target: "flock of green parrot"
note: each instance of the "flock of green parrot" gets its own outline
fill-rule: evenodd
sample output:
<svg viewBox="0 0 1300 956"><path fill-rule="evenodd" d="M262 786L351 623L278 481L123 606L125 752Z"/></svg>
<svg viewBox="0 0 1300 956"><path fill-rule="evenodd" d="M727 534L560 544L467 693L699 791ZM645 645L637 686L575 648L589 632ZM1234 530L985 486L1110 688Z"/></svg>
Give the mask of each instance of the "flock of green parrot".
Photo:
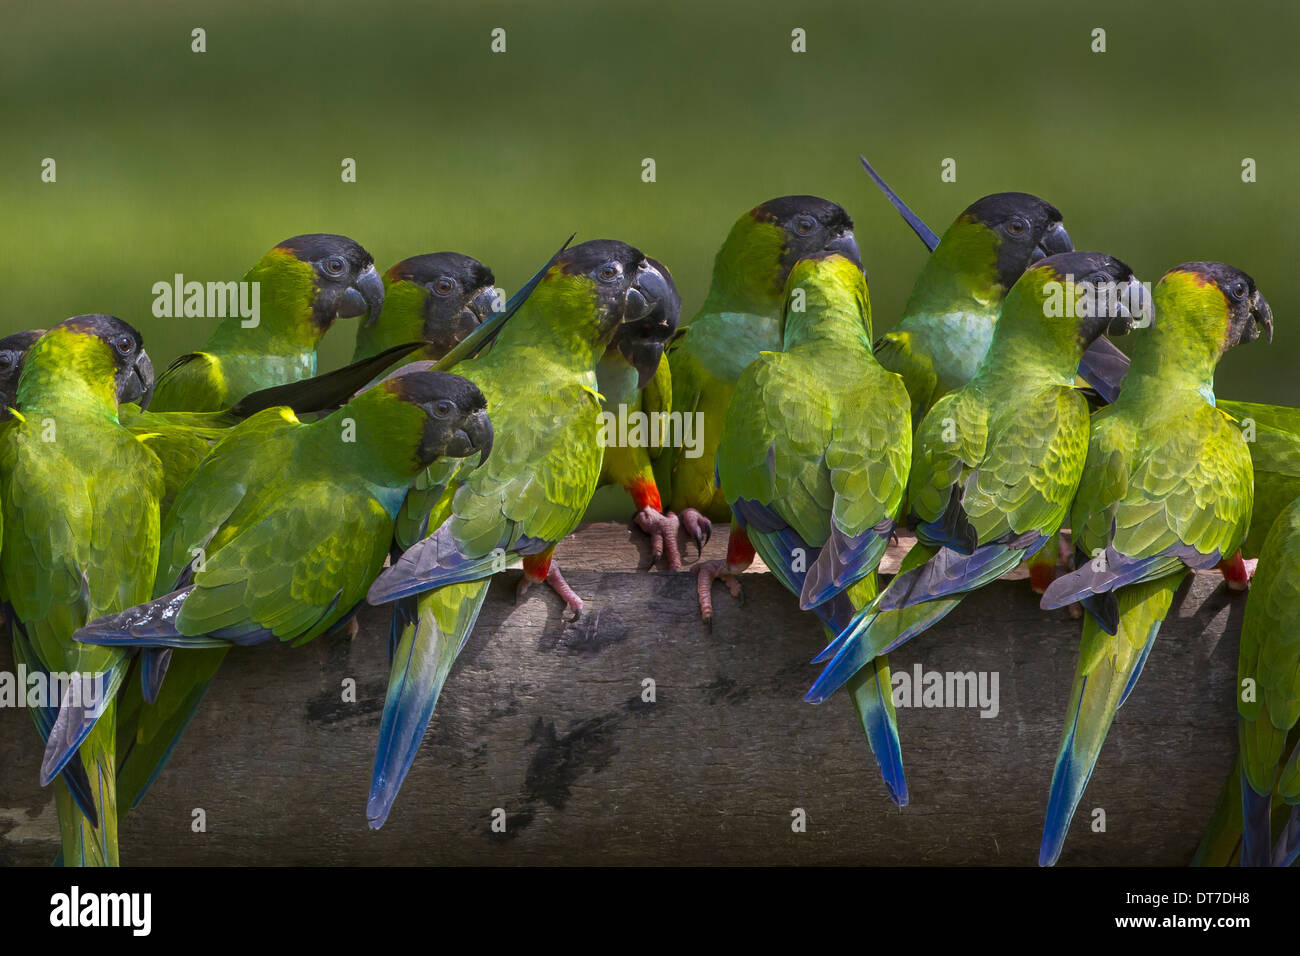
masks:
<svg viewBox="0 0 1300 956"><path fill-rule="evenodd" d="M730 522L726 559L697 562L699 612L711 622L713 581L739 595L739 574L758 556L821 626L827 643L806 700L819 703L846 685L891 800L909 802L887 654L940 621L965 595L1026 562L1044 608L1082 606L1082 639L1044 822L1039 863L1054 864L1116 711L1134 687L1178 588L1191 571L1220 568L1230 588L1249 591L1240 644L1239 755L1196 862L1293 865L1300 845L1300 410L1215 399L1214 368L1225 350L1273 332L1272 311L1248 274L1218 261L1172 267L1149 292L1125 263L1105 253L1076 251L1057 208L1025 192L989 195L965 208L940 238L862 162L931 251L895 331L875 339L867 280L848 212L812 195L775 198L742 215L722 242L704 303L679 327L681 300L666 266L622 241L567 243L506 303L484 263L449 251L404 259L380 276L367 250L341 235L309 234L280 242L243 279L261 285L260 322L224 319L205 344L155 375L139 332L115 316L94 313L0 339L0 606L18 664L61 681L59 699L29 710L45 745L39 780L54 787L65 865L117 865L117 816L137 805L164 768L231 646L298 643L354 627L362 604L391 604L390 671L366 812L371 827L384 825L494 575L521 560L519 591L544 580L577 616L584 608L552 556L603 484L625 488L657 563L682 568L680 537L702 552L716 521ZM694 416L702 425L702 454L667 445L603 442L600 415L615 409ZM353 363L318 375L316 348L338 318L358 319ZM877 565L904 528L917 540L886 587L877 586ZM1079 294L1059 309L1059 289L1118 290L1118 295ZM1105 336L1132 333L1131 363ZM1070 530L1075 554L1060 556L1062 530Z"/></svg>

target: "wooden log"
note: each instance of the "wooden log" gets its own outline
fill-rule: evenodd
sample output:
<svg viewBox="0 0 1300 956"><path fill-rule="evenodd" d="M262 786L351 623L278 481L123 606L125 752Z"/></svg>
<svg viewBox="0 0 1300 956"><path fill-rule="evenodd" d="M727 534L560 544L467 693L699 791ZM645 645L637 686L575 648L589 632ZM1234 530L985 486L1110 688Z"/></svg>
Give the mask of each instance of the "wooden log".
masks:
<svg viewBox="0 0 1300 956"><path fill-rule="evenodd" d="M1000 581L966 601L939 626L893 655L894 671L974 672L997 678L996 716L982 717L979 707L902 707L898 716L912 803L901 810L890 802L848 701L841 695L818 707L800 700L818 671L808 660L823 645L819 628L768 573L746 573L740 602L715 586L716 621L711 631L698 620L694 573L647 572L643 538L619 524L581 530L558 549L568 579L588 604L579 624L565 622L557 597L540 587L515 604L516 571L500 575L445 690L419 754L386 827L369 831L364 812L386 674L386 610L366 610L357 639L321 639L302 649L256 648L232 652L175 756L142 805L121 822L122 860L131 864L1033 864L1081 626L1064 611L1043 613L1024 581ZM1243 600L1229 595L1216 574L1199 574L1177 599L1138 687L1117 718L1066 845L1062 864L1183 865L1189 860L1234 757L1236 651ZM40 747L27 714L0 712L0 864L46 864L58 848L53 796L37 786ZM705 556L724 553L726 532L716 535ZM356 703L342 700L346 679L356 681ZM504 834L491 828L496 807L506 816ZM1105 810L1105 832L1093 832L1095 809ZM8 646L0 650L0 669L13 670ZM799 809L806 815L806 833L792 827ZM654 702L645 701L645 680L654 681ZM199 808L207 830L194 832Z"/></svg>

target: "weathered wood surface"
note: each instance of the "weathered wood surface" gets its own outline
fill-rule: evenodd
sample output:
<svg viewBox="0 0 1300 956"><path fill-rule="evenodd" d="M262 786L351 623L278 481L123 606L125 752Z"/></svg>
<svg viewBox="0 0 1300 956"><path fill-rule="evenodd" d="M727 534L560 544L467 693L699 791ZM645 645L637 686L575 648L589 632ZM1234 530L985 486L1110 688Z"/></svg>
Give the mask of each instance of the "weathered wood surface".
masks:
<svg viewBox="0 0 1300 956"><path fill-rule="evenodd" d="M130 864L1033 864L1080 626L1064 612L1043 613L1024 581L1002 581L968 600L934 630L893 655L894 669L998 673L998 715L982 719L977 708L902 708L900 726L912 803L901 811L890 802L846 698L815 707L800 700L818 670L807 661L822 646L818 628L768 573L746 574L742 604L715 586L716 621L711 632L697 618L694 573L646 572L642 539L619 525L586 529L560 547L568 579L589 604L578 626L563 621L559 600L543 588L514 603L515 571L500 575L443 695L417 760L385 828L370 832L363 813L387 670L384 655L387 614L369 609L357 640L323 639L302 649L252 649L233 652L170 765L142 805L121 826L122 860ZM1061 864L1181 865L1188 861L1233 759L1235 654L1243 602L1203 573L1179 596L1137 689L1117 718L1065 850ZM46 864L58 847L52 797L36 785L40 748L27 714L0 711L0 864ZM508 833L492 833L491 814L499 806L508 816ZM358 702L342 703L343 679L357 680ZM206 811L207 832L191 832L193 809ZM1106 832L1089 829L1095 807L1106 810ZM793 809L807 812L807 832L792 832ZM656 681L656 703L641 700L645 677ZM705 556L723 554L726 532L716 535ZM13 669L7 646L0 650L0 669Z"/></svg>

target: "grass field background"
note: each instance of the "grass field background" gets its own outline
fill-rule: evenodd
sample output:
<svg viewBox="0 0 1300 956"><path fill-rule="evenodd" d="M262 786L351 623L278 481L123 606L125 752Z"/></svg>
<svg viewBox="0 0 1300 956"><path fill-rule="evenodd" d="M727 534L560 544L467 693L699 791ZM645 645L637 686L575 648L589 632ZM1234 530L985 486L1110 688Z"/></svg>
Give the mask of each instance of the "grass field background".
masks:
<svg viewBox="0 0 1300 956"><path fill-rule="evenodd" d="M1300 139L1294 111L1300 64L1293 49L1300 13L1294 3L1088 4L929 2L891 10L874 3L586 3L263 3L36 3L9 8L0 45L0 202L5 291L0 333L46 324L87 311L109 311L139 326L158 365L204 340L210 321L153 319L151 286L179 272L201 281L236 278L269 247L292 234L325 230L350 235L371 250L381 268L412 254L454 248L487 261L510 292L568 235L624 238L670 265L690 313L704 295L715 249L738 214L772 196L803 191L835 199L852 212L870 278L877 332L894 325L925 252L856 165L861 150L939 232L969 201L1011 188L1038 193L1061 207L1076 245L1117 254L1148 279L1189 258L1223 259L1252 273L1275 310L1277 337L1226 357L1218 381L1220 395L1293 404L1300 400L1296 225L1300 211ZM344 320L324 343L325 368L350 357L354 326ZM488 51L493 27L507 29L507 53ZM358 183L340 182L342 158L357 159ZM1107 53L1090 52L1092 28L1107 29ZM191 53L190 30L207 30L207 53ZM789 50L794 27L807 30L807 54ZM1258 161L1258 182L1241 182L1242 158ZM44 157L57 160L57 183L39 181ZM957 159L957 182L939 181L944 157ZM657 162L657 183L640 181L642 158Z"/></svg>

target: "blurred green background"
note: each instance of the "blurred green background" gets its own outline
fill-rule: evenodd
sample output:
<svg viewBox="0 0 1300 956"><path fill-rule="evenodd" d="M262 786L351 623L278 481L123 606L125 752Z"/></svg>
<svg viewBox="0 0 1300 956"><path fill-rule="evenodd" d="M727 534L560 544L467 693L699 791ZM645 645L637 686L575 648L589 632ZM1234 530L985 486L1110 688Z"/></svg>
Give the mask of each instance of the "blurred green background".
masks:
<svg viewBox="0 0 1300 956"><path fill-rule="evenodd" d="M370 248L381 269L407 255L451 248L483 258L510 292L569 234L622 237L669 264L691 313L704 294L715 249L737 215L764 199L796 191L820 194L844 204L857 221L879 332L894 324L925 252L856 165L861 150L939 232L975 197L1007 188L1036 192L1061 207L1076 245L1116 253L1148 279L1188 259L1223 259L1250 271L1274 307L1278 337L1226 357L1217 383L1220 395L1293 404L1300 400L1300 335L1292 322L1300 290L1293 261L1300 158L1295 99L1300 77L1295 3L1092 3L1086 8L1037 2L897 4L677 3L352 3L170 2L56 3L8 6L1 44L0 255L7 281L0 333L50 323L83 311L110 311L140 326L157 364L203 342L211 322L153 319L151 285L178 272L201 281L236 278L270 246L295 233L326 231L348 234ZM344 320L325 341L324 368L350 357L354 327ZM357 159L358 183L340 182L341 158ZM493 27L507 29L507 53L488 51ZM1090 53L1092 28L1106 28L1108 52ZM40 182L42 158L56 158L58 183ZM1258 183L1241 182L1242 157L1258 161ZM207 29L207 53L190 52L192 28ZM957 183L940 182L942 158L957 159ZM792 28L806 29L808 53L790 52ZM658 182L640 182L642 157L656 159Z"/></svg>

